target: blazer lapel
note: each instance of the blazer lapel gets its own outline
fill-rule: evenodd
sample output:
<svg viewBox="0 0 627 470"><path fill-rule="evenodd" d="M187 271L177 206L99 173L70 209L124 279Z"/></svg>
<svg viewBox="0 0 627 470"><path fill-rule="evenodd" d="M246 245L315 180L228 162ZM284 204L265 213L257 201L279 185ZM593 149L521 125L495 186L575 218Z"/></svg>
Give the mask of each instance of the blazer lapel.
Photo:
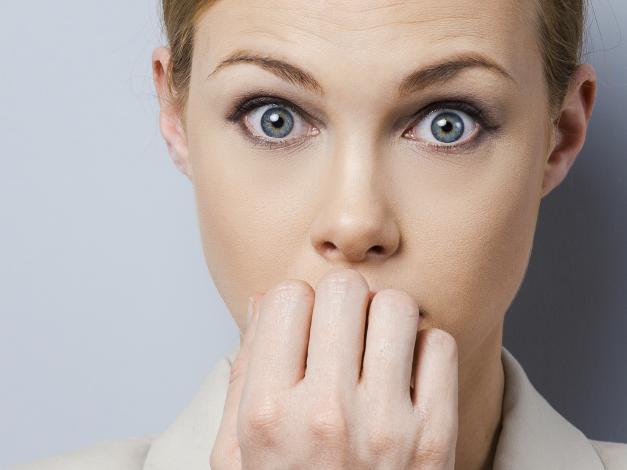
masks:
<svg viewBox="0 0 627 470"><path fill-rule="evenodd" d="M603 470L604 466L587 437L558 413L540 394L532 385L522 367L507 349L502 347L502 359L505 376L502 427L496 451L493 470ZM230 368L239 350L238 344L217 362L192 400L165 432L155 438L148 452L142 470L208 470L210 456L220 424L229 381Z"/></svg>
<svg viewBox="0 0 627 470"><path fill-rule="evenodd" d="M227 355L220 358L204 381L201 387L192 400L165 432L155 438L148 452L144 463L143 470L209 470L209 461L212 448L219 429L228 387L231 364L239 351L239 343Z"/></svg>
<svg viewBox="0 0 627 470"><path fill-rule="evenodd" d="M587 437L557 412L534 387L520 364L506 348L502 346L502 359L505 377L505 386L502 417L502 428L495 455L493 470L535 470L539 469L556 470L603 470L604 466Z"/></svg>

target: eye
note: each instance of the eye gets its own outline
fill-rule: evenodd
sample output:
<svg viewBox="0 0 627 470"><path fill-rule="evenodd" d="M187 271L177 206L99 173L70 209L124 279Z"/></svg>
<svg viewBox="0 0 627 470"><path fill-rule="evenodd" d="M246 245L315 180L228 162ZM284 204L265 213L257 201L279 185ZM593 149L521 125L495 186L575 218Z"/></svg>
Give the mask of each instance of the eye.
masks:
<svg viewBox="0 0 627 470"><path fill-rule="evenodd" d="M474 111L464 111L450 107L445 108L440 108L430 111L411 129L410 136L425 142L430 145L438 147L454 147L463 145L472 141L481 128L479 121L472 115Z"/></svg>
<svg viewBox="0 0 627 470"><path fill-rule="evenodd" d="M252 141L255 146L261 146L269 149L295 147L308 141L310 137L321 133L318 128L310 124L311 122L320 123L319 119L312 116L290 101L276 96L244 94L225 117L229 122L239 125L246 138ZM481 109L465 101L455 101L435 102L419 112L420 119L404 136L408 134L411 139L421 141L434 150L451 151L477 145L484 133L493 133L499 129L499 125L492 122Z"/></svg>
<svg viewBox="0 0 627 470"><path fill-rule="evenodd" d="M316 128L312 126L302 117L302 113L294 106L282 100L269 97L258 97L237 107L236 113L229 118L234 122L240 122L249 138L256 144L270 148L284 147L305 140L308 136L315 135L319 132Z"/></svg>

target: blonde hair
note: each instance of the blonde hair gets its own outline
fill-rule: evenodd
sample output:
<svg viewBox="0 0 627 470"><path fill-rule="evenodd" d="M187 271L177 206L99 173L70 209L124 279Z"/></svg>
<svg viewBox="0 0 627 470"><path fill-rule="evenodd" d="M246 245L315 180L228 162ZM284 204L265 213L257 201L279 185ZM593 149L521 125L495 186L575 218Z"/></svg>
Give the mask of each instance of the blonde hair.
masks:
<svg viewBox="0 0 627 470"><path fill-rule="evenodd" d="M586 8L586 0L536 0L537 20L536 25L548 91L549 101L548 105L551 116L555 117L560 109L572 75L581 59ZM216 0L162 0L162 23L171 51L171 58L167 74L170 97L179 109L184 109L188 98L194 42L197 20Z"/></svg>

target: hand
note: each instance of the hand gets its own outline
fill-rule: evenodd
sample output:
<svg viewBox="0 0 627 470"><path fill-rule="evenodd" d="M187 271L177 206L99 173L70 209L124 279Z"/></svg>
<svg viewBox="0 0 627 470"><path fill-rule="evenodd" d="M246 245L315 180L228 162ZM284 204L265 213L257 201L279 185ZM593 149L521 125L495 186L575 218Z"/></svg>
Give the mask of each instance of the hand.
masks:
<svg viewBox="0 0 627 470"><path fill-rule="evenodd" d="M319 281L315 292L307 282L292 279L281 282L257 298L251 323L246 329L238 355L233 364L222 420L210 459L212 470L318 469L454 470L458 424L458 359L456 342L450 334L435 328L424 329L418 333L419 309L414 299L403 290L385 289L372 296L366 281L358 271L343 269L329 272Z"/></svg>

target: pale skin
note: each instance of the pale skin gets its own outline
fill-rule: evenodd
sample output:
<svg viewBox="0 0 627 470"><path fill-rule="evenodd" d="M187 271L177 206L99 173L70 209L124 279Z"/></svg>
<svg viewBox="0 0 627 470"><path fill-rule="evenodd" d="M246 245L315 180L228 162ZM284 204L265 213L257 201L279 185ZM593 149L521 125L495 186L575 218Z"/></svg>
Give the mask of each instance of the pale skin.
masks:
<svg viewBox="0 0 627 470"><path fill-rule="evenodd" d="M193 183L205 258L213 280L241 331L240 353L234 365L219 433L209 460L213 469L340 468L363 469L490 469L499 435L504 381L501 357L503 320L526 272L541 200L562 182L582 148L595 99L596 75L589 63L575 69L565 100L555 116L549 116L547 89L535 30L533 2L514 0L459 0L453 10L431 0L399 2L384 0L319 2L288 0L271 2L221 0L207 9L198 20L188 101L182 110L169 102L165 78L170 51L162 46L153 52L154 80L161 104L160 127L174 163ZM241 48L252 54L292 63L315 79L305 88L250 61L217 67L222 60ZM399 83L411 72L470 55L497 66L467 65L419 85L408 94L399 97ZM242 113L237 123L227 119L242 93L274 98ZM246 328L247 297L256 298L252 324ZM483 112L485 122L474 116L464 102ZM276 145L272 148L253 144L254 137ZM444 142L438 128L455 140Z"/></svg>

